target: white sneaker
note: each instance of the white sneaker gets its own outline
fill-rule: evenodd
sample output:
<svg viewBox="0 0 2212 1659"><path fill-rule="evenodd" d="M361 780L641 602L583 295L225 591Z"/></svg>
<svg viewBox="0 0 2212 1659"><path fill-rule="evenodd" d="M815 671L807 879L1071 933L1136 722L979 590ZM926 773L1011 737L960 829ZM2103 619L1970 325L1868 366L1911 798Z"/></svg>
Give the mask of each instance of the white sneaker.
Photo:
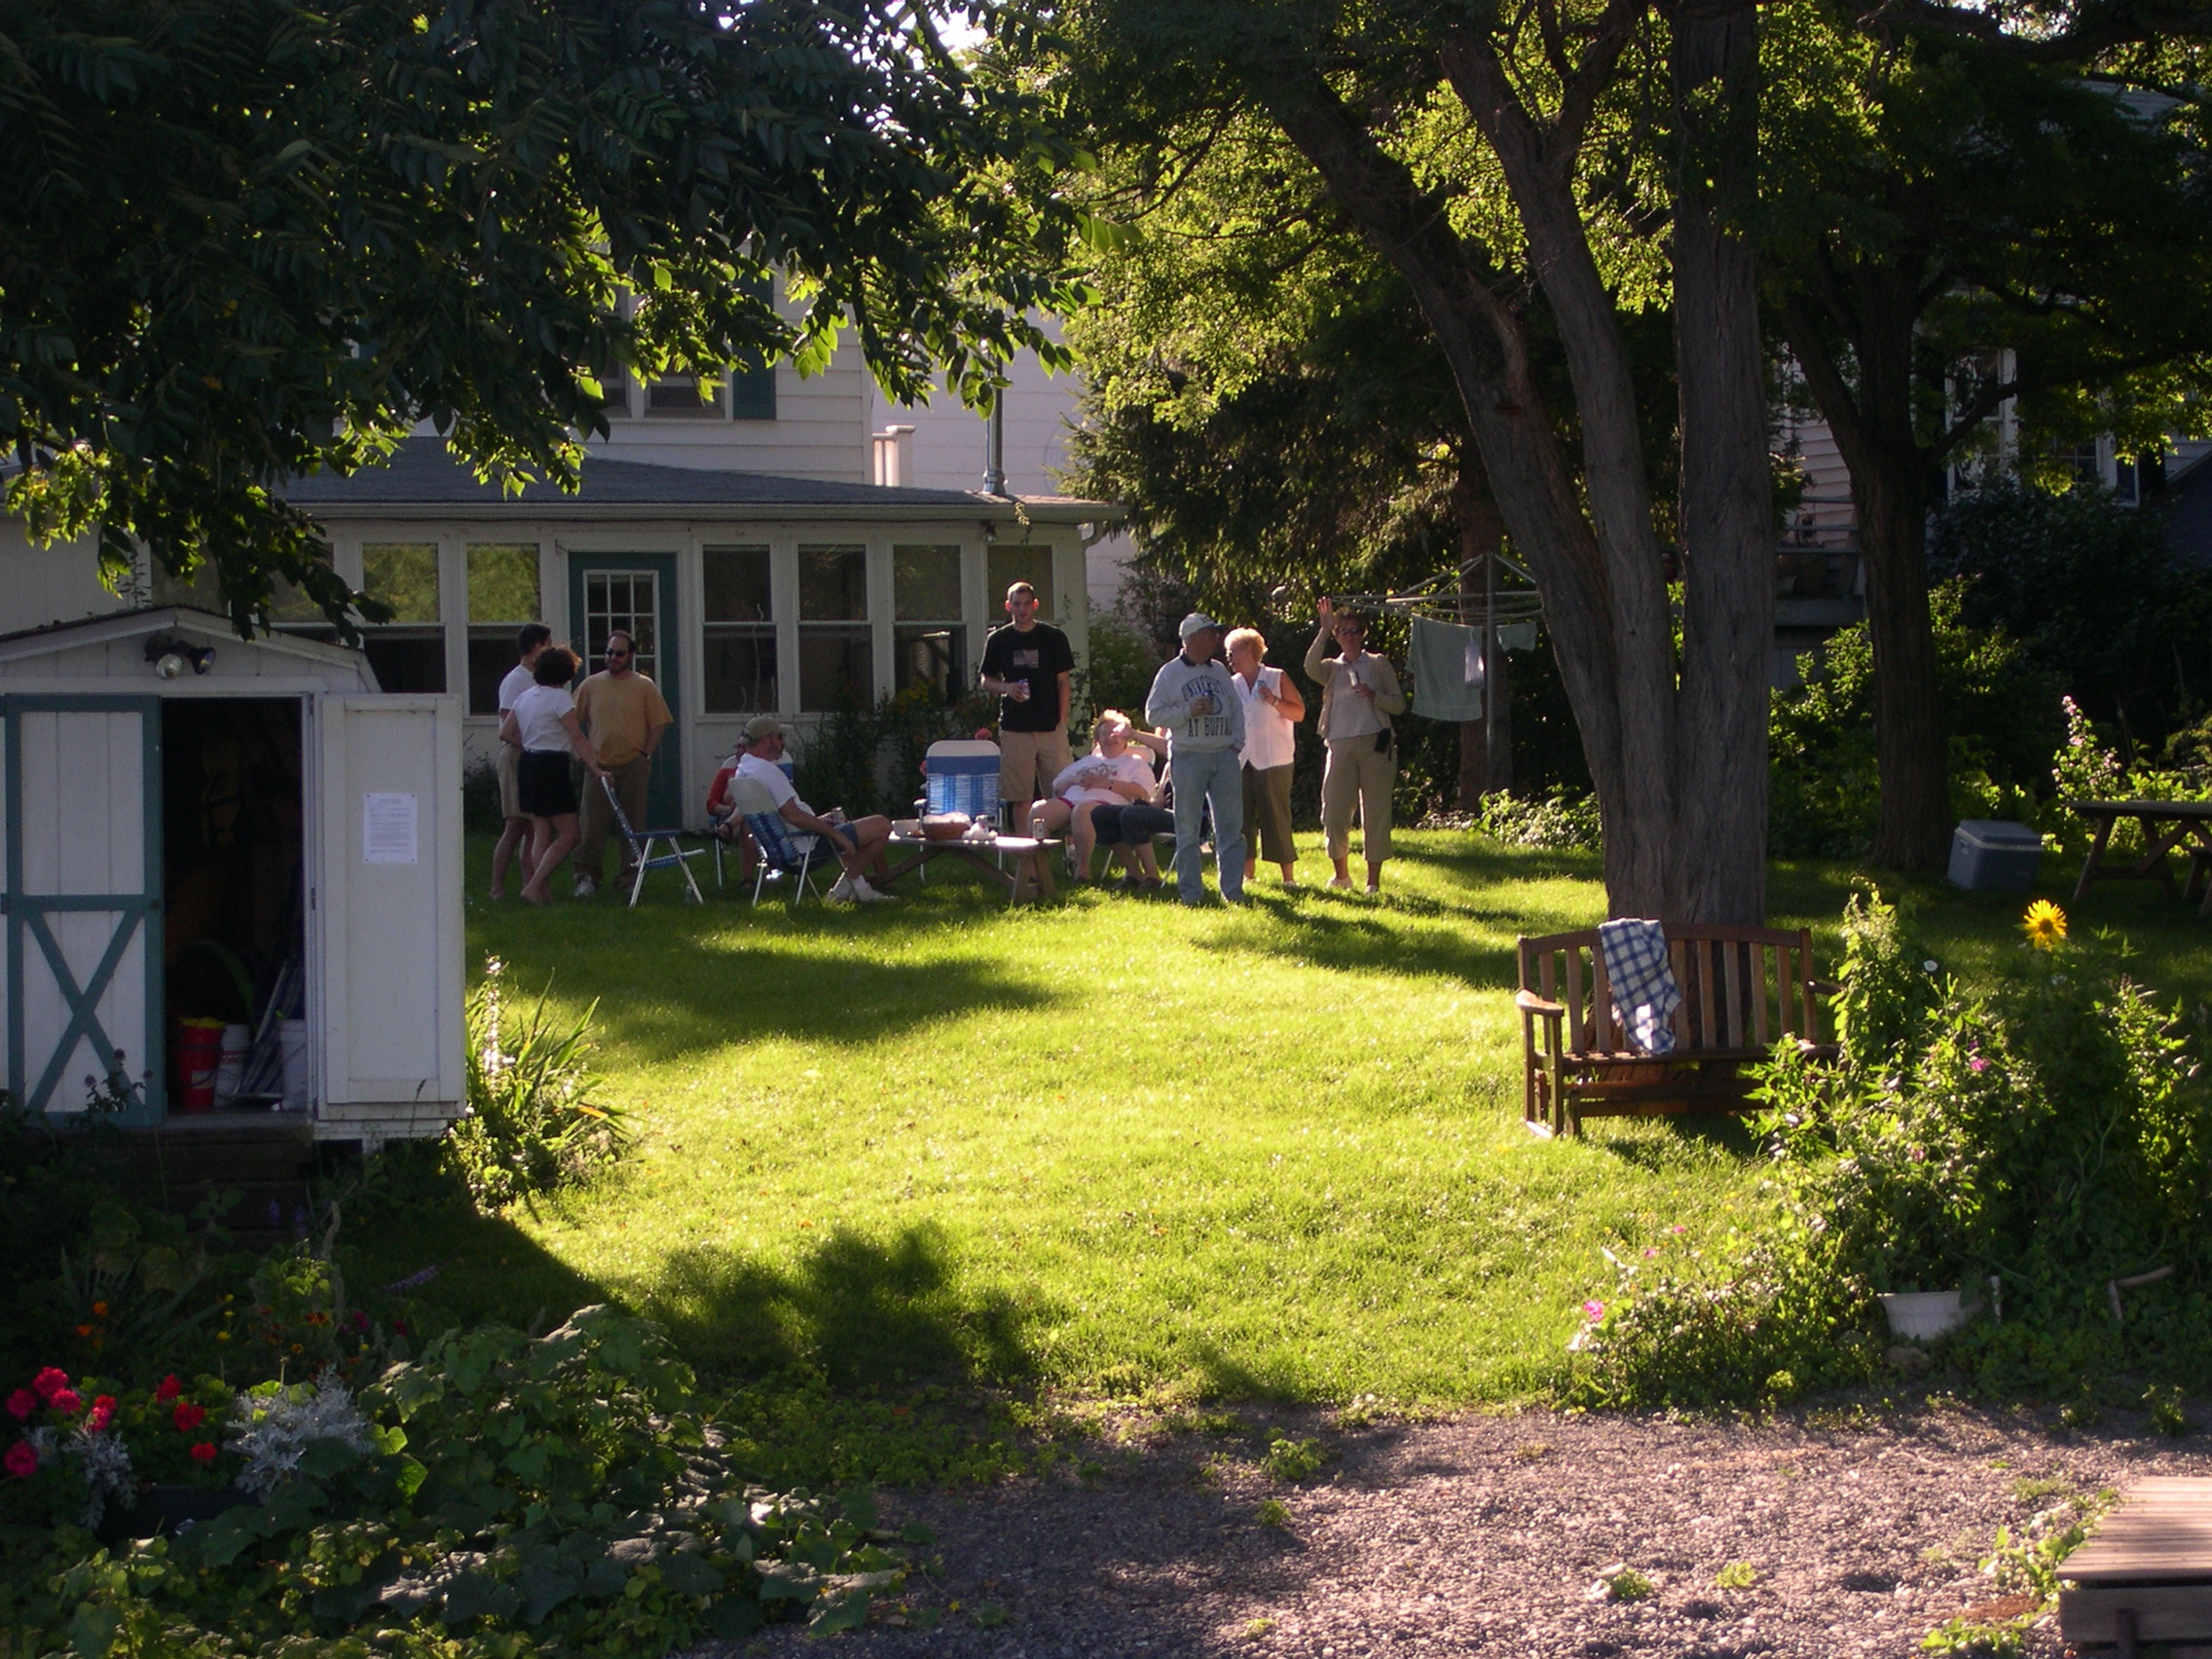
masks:
<svg viewBox="0 0 2212 1659"><path fill-rule="evenodd" d="M587 878L576 880L573 890L573 897L579 900L594 898L598 889L596 883Z"/></svg>
<svg viewBox="0 0 2212 1659"><path fill-rule="evenodd" d="M854 878L849 875L843 875L825 893L825 903L846 903L859 902L859 898L854 885Z"/></svg>
<svg viewBox="0 0 2212 1659"><path fill-rule="evenodd" d="M853 901L864 903L889 902L893 896L876 889L863 876L850 877L850 897Z"/></svg>

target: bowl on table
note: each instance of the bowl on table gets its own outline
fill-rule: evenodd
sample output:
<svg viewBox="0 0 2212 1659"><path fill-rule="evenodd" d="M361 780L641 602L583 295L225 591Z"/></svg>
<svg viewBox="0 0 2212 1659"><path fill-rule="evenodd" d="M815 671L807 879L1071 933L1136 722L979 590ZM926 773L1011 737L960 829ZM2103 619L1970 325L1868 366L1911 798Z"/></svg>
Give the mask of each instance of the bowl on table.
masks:
<svg viewBox="0 0 2212 1659"><path fill-rule="evenodd" d="M972 821L969 815L961 813L946 813L927 816L920 821L921 833L929 840L956 840L964 836L970 830Z"/></svg>
<svg viewBox="0 0 2212 1659"><path fill-rule="evenodd" d="M918 818L895 819L892 824L894 833L903 837L912 838L921 836L923 832L922 821Z"/></svg>

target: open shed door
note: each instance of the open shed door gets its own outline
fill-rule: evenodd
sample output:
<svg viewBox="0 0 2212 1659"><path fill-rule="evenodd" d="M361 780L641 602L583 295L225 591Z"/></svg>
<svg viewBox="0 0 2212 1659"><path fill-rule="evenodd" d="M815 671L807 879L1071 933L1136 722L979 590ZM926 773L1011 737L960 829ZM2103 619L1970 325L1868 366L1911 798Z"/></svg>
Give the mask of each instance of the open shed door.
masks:
<svg viewBox="0 0 2212 1659"><path fill-rule="evenodd" d="M160 1121L165 1097L160 907L161 894L160 704L152 697L34 695L0 698L5 835L5 1001L8 1088L27 1112L76 1113L88 1106L88 1078L127 1083L133 1100L120 1121L140 1124Z"/></svg>
<svg viewBox="0 0 2212 1659"><path fill-rule="evenodd" d="M310 698L311 846L309 1011L317 1051L316 1105L420 1107L464 1099L461 702L454 695L326 695Z"/></svg>

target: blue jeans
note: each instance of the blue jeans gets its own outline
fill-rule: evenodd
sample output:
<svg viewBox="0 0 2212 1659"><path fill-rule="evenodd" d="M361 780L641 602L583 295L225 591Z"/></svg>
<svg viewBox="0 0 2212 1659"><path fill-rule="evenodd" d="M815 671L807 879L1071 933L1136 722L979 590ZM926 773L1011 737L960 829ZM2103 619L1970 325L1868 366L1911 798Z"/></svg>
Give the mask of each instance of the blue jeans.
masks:
<svg viewBox="0 0 2212 1659"><path fill-rule="evenodd" d="M1202 752L1174 752L1171 756L1176 835L1174 862L1179 901L1190 905L1203 903L1201 821L1205 803L1210 799L1221 894L1225 902L1240 902L1245 859L1240 755L1235 749Z"/></svg>

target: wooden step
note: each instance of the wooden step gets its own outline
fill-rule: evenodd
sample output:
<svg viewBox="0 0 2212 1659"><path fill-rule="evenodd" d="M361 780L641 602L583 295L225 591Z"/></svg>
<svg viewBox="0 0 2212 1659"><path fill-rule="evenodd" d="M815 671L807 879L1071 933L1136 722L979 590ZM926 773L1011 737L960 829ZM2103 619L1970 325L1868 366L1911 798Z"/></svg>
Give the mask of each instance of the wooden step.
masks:
<svg viewBox="0 0 2212 1659"><path fill-rule="evenodd" d="M2080 1649L2112 1652L2128 1659L2145 1643L2165 1643L2173 1653L2212 1653L2212 1477L2148 1477L2129 1489L2121 1503L2061 1567L2062 1577L2077 1587L2060 1592L2060 1633Z"/></svg>

